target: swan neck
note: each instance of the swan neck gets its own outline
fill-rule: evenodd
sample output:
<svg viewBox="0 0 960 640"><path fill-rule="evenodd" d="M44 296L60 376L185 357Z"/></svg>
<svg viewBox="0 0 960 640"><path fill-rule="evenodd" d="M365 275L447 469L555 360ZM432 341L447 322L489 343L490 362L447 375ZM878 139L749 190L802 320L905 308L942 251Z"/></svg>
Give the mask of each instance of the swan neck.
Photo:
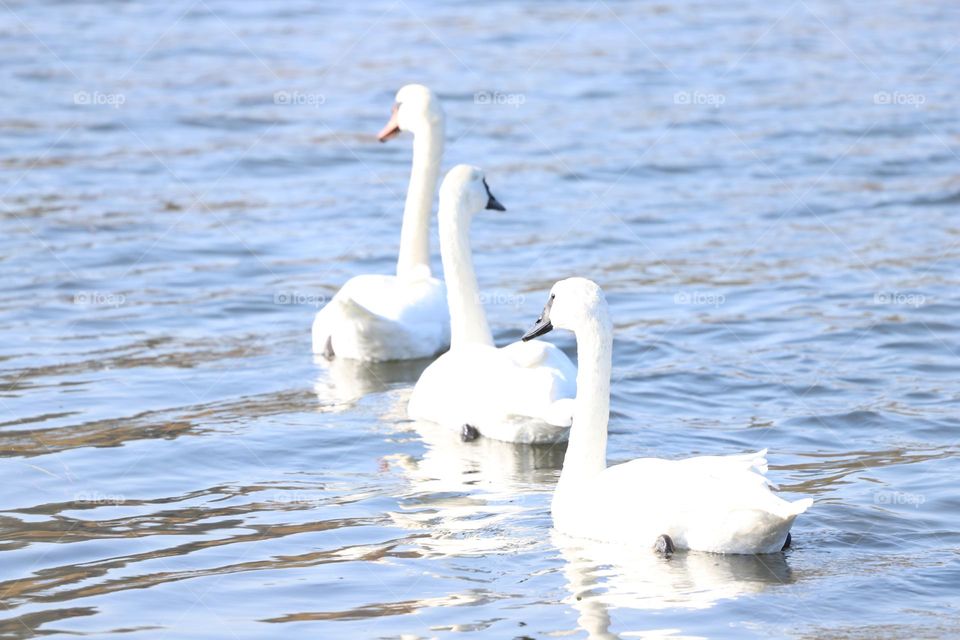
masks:
<svg viewBox="0 0 960 640"><path fill-rule="evenodd" d="M459 202L445 202L441 199L439 218L439 225L442 263L447 290L447 296L451 325L451 350L459 346L470 343L493 345L493 340L480 299L478 285L473 264L470 246L470 215L463 211Z"/></svg>
<svg viewBox="0 0 960 640"><path fill-rule="evenodd" d="M410 178L405 202L397 267L397 275L402 278L414 274L430 273L429 262L429 241L430 219L434 196L436 192L440 165L444 142L444 125L441 118L414 136L413 155Z"/></svg>
<svg viewBox="0 0 960 640"><path fill-rule="evenodd" d="M605 307L587 321L586 326L576 332L578 360L577 393L574 405L574 412L569 441L560 478L561 485L591 477L606 469L606 451L610 401L610 382L612 362L612 327Z"/></svg>

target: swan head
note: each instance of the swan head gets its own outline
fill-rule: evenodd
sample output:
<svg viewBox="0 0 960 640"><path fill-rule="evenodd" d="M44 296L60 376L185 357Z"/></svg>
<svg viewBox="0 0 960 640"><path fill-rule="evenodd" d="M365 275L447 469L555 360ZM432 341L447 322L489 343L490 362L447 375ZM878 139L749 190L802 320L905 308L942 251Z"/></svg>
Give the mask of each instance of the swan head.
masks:
<svg viewBox="0 0 960 640"><path fill-rule="evenodd" d="M434 93L426 86L418 84L408 84L401 88L396 95L394 104L390 119L378 135L379 142L384 142L396 136L402 131L408 131L416 135L435 126L443 121L444 115L438 99Z"/></svg>
<svg viewBox="0 0 960 640"><path fill-rule="evenodd" d="M540 316L536 321L533 327L522 336L522 341L527 341L550 332L555 327L575 332L599 318L603 320L607 318L607 304L602 290L596 283L586 278L572 277L556 283L551 290L550 296Z"/></svg>
<svg viewBox="0 0 960 640"><path fill-rule="evenodd" d="M479 211L486 209L500 211L505 211L505 207L493 196L486 181L484 173L479 167L462 164L451 169L444 178L440 188L440 210L456 212L461 215L472 215Z"/></svg>

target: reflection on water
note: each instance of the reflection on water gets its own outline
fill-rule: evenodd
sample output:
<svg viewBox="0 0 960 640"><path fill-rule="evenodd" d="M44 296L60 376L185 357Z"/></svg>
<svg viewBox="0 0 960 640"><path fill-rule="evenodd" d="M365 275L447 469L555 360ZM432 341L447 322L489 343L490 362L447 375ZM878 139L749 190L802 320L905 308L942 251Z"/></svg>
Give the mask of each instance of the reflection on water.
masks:
<svg viewBox="0 0 960 640"><path fill-rule="evenodd" d="M408 484L399 494L399 509L389 514L396 525L428 534L417 540L417 546L427 554L465 556L495 553L533 543L536 539L523 539L511 525L529 507L533 497L526 494L537 491L543 500L544 483L553 483L562 464L566 445L514 445L482 437L472 442L462 442L457 431L422 421L414 421L408 426L426 444L426 451L419 457L395 453L383 459L389 468L402 474Z"/></svg>
<svg viewBox="0 0 960 640"><path fill-rule="evenodd" d="M402 471L410 482L408 495L461 491L507 497L526 488L539 486L556 478L562 463L567 444L517 446L482 437L470 442L462 442L459 431L424 421L411 421L404 425L404 429L416 434L427 448L417 460L407 456L388 456Z"/></svg>
<svg viewBox="0 0 960 640"><path fill-rule="evenodd" d="M649 637L945 637L955 633L960 517L957 404L960 260L957 55L960 12L945 2L858 5L826 2L638 3L430 3L200 2L72 3L0 2L0 72L6 89L0 121L0 575L0 637L257 638L280 631L292 637L462 638ZM499 344L514 340L538 313L550 284L567 275L588 275L604 285L616 322L610 461L770 450L771 474L786 491L818 499L794 528L794 547L782 557L747 559L677 554L669 560L552 539L549 506L564 448L510 447L406 420L406 397L426 362L376 365L312 361L309 327L319 305L353 274L393 272L410 158L409 135L386 146L375 142L398 86L415 79L437 89L448 116L447 163L479 163L508 212L475 220L471 239L486 310ZM569 335L551 338L573 354Z"/></svg>
<svg viewBox="0 0 960 640"><path fill-rule="evenodd" d="M335 410L339 411L348 410L366 395L385 391L393 387L413 385L432 360L427 359L373 363L369 363L339 358L328 360L321 356L314 356L314 363L321 369L313 388L323 411Z"/></svg>
<svg viewBox="0 0 960 640"><path fill-rule="evenodd" d="M646 549L627 549L621 546L573 539L554 531L552 538L566 564L563 570L571 596L566 600L578 613L578 623L591 639L610 640L620 637L610 631L611 611L622 608L639 609L708 609L722 601L761 592L771 586L790 584L794 578L783 554L756 556L722 555L682 551L666 559ZM656 636L656 630L646 630L652 636Z"/></svg>
<svg viewBox="0 0 960 640"><path fill-rule="evenodd" d="M385 464L393 471L402 473L409 485L401 491L400 509L389 514L395 525L420 534L412 541L425 557L453 558L482 557L541 544L542 531L514 526L533 503L542 508L549 503L550 492L562 465L566 445L542 446L518 446L483 438L464 444L455 431L418 421L410 426L428 447L420 457L396 454L385 457ZM550 543L559 550L570 596L564 600L578 612L577 624L592 638L609 639L620 637L610 631L610 610L708 609L720 602L761 592L770 586L791 584L794 579L783 553L760 556L728 556L684 551L665 559L650 550L575 539L551 530ZM453 602L403 603L412 608L468 604L468 598L459 593Z"/></svg>

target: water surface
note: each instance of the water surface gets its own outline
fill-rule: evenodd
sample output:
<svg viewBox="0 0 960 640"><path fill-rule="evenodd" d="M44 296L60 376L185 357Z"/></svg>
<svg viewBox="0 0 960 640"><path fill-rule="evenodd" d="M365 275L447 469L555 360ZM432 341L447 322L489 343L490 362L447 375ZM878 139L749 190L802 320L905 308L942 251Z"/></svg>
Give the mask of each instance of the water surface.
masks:
<svg viewBox="0 0 960 640"><path fill-rule="evenodd" d="M156 638L368 637L372 638L555 637L903 638L956 636L960 618L958 376L960 233L959 8L947 2L785 3L455 2L14 2L0 5L0 204L0 608L0 636L74 635ZM383 145L374 142L399 85L423 81L438 90L448 114L446 168L461 161L482 165L507 214L477 217L472 231L477 268L497 342L515 340L537 315L554 280L573 275L592 277L607 290L616 328L610 459L731 453L770 448L771 474L789 498L814 497L816 505L796 523L792 550L762 559L679 553L668 561L561 538L550 530L549 502L564 450L459 441L454 434L405 420L405 397L425 363L369 367L317 365L309 352L311 315L350 275L393 269L410 151L409 137ZM550 337L573 355L572 338Z"/></svg>

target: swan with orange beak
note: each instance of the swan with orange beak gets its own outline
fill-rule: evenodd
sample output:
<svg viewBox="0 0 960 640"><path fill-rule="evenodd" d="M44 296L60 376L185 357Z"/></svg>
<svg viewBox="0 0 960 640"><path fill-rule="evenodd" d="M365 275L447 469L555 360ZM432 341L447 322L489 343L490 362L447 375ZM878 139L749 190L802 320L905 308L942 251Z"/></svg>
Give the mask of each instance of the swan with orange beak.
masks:
<svg viewBox="0 0 960 640"><path fill-rule="evenodd" d="M312 326L313 352L328 359L343 358L375 362L430 357L446 349L451 337L444 282L432 276L429 261L429 230L444 144L444 114L437 97L428 87L410 83L399 90L389 121L376 137L383 143L405 132L413 133L413 158L401 229L396 275L359 275L348 280L326 306L317 313Z"/></svg>

